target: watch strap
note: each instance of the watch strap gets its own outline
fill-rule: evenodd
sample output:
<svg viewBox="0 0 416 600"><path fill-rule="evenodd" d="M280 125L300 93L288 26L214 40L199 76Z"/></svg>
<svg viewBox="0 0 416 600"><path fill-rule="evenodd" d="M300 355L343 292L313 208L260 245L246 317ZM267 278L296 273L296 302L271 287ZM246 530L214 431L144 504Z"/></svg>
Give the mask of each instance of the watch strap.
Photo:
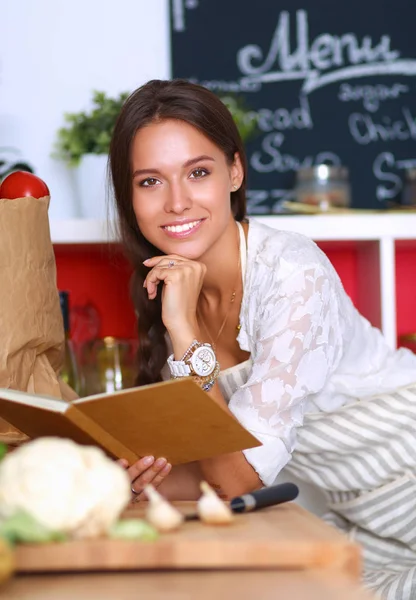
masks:
<svg viewBox="0 0 416 600"><path fill-rule="evenodd" d="M176 361L174 359L174 354L172 354L168 357L167 361L171 374L172 378L191 376L195 376L199 379L211 379L213 375L211 372L206 378L198 376L192 369L191 361L194 351L201 347L208 346L212 351L212 346L206 343L202 343L195 339L194 339L180 360ZM216 362L216 366L213 371L218 370L217 368L218 362Z"/></svg>
<svg viewBox="0 0 416 600"><path fill-rule="evenodd" d="M176 362L174 359L174 355L172 354L168 357L167 361L172 377L176 378L177 377L185 377L191 375L191 370L188 364L181 360Z"/></svg>

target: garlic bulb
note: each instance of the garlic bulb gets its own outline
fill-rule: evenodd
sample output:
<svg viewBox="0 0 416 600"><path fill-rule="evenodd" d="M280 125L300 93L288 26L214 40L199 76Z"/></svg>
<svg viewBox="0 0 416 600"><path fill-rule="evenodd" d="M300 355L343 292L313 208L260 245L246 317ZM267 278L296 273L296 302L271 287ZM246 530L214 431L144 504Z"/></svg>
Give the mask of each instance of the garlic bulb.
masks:
<svg viewBox="0 0 416 600"><path fill-rule="evenodd" d="M199 500L197 506L197 511L200 518L203 522L211 524L224 524L229 523L234 519L230 509L219 497L216 493L209 485L206 481L201 481L200 487L203 494Z"/></svg>
<svg viewBox="0 0 416 600"><path fill-rule="evenodd" d="M149 504L146 513L146 520L160 532L167 532L178 528L184 520L184 516L174 507L150 484L149 484L144 487L144 492L149 500Z"/></svg>

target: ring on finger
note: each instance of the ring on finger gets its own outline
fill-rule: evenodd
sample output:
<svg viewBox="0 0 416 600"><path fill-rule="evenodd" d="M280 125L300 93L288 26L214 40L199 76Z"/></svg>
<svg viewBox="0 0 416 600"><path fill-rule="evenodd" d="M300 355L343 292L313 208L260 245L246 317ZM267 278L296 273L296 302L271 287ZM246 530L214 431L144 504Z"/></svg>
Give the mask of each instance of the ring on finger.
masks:
<svg viewBox="0 0 416 600"><path fill-rule="evenodd" d="M175 266L175 261L173 260L169 260L168 264L168 268L173 268L171 267Z"/></svg>
<svg viewBox="0 0 416 600"><path fill-rule="evenodd" d="M140 491L135 490L133 486L131 486L131 492L132 492L134 496L139 496L142 492L142 490Z"/></svg>

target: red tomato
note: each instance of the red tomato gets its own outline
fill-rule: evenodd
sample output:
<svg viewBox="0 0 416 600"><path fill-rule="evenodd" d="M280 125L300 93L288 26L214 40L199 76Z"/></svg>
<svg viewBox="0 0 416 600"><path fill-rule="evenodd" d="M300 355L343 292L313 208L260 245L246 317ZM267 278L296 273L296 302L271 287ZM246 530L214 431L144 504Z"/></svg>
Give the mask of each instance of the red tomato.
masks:
<svg viewBox="0 0 416 600"><path fill-rule="evenodd" d="M0 198L7 199L13 199L30 196L30 197L39 198L50 195L49 189L43 180L31 173L23 171L15 171L8 175L2 182L0 186Z"/></svg>

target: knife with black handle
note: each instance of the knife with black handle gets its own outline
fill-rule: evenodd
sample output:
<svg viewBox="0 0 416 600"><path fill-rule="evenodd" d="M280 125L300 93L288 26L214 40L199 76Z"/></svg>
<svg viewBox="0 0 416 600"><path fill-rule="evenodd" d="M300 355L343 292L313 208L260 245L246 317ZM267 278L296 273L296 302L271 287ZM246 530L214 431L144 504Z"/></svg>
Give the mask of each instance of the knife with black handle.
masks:
<svg viewBox="0 0 416 600"><path fill-rule="evenodd" d="M232 512L237 513L249 512L263 508L280 504L294 500L299 495L299 489L294 483L287 482L271 486L262 488L253 492L236 497L231 500L229 506ZM185 516L185 520L195 520L199 518L196 512Z"/></svg>
<svg viewBox="0 0 416 600"><path fill-rule="evenodd" d="M247 512L267 507L276 505L294 500L298 495L299 491L297 486L292 483L288 482L268 487L265 487L247 494L233 498L230 502L230 507L231 511L236 513Z"/></svg>

